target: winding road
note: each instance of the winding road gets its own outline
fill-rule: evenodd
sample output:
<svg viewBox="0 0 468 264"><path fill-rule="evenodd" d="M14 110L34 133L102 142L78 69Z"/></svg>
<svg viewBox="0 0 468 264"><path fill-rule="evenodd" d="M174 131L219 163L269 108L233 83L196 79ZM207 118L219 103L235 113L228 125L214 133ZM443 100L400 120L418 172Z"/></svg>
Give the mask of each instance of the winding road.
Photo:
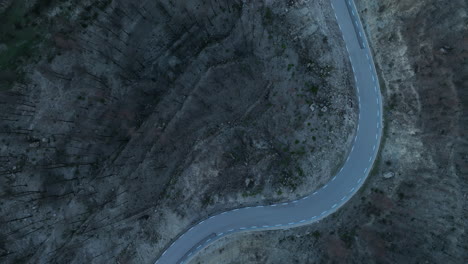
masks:
<svg viewBox="0 0 468 264"><path fill-rule="evenodd" d="M320 189L309 195L298 200L277 204L236 209L212 216L196 224L180 236L164 251L155 263L160 264L186 263L204 247L222 237L233 233L277 229L284 229L312 223L321 220L334 212L348 201L363 184L371 169L377 154L382 133L382 103L378 80L368 43L365 35L353 0L330 0L347 49L354 74L357 96L359 104L359 117L355 139L345 163L336 176Z"/></svg>

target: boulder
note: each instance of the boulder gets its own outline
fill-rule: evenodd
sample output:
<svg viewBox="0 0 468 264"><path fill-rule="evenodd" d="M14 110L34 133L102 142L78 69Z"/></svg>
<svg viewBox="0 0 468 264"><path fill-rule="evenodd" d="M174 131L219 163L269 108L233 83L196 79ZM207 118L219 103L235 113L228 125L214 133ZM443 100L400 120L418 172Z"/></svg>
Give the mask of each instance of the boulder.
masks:
<svg viewBox="0 0 468 264"><path fill-rule="evenodd" d="M395 174L394 173L389 171L390 172L385 172L383 175L384 178L387 179L394 177Z"/></svg>

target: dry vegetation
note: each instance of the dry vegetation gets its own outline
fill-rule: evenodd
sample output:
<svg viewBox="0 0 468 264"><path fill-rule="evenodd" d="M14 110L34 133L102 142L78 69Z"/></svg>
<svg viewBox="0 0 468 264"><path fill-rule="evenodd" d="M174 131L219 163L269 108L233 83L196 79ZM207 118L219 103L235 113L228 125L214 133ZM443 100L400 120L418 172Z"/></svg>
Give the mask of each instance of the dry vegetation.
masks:
<svg viewBox="0 0 468 264"><path fill-rule="evenodd" d="M468 193L468 145L466 137L467 126L468 80L468 27L467 2L462 0L450 1L427 0L423 1L382 1L358 0L357 4L374 52L385 100L385 136L377 166L363 188L348 204L335 214L321 222L307 227L278 232L240 234L210 246L193 263L466 263L468 259L467 209Z"/></svg>
<svg viewBox="0 0 468 264"><path fill-rule="evenodd" d="M0 140L0 221L3 227L0 233L0 263L150 263L164 246L180 232L208 214L242 205L286 200L312 191L328 180L340 166L353 137L357 112L350 68L340 35L326 1L318 1L307 7L303 1L248 2L224 0L188 1L136 1L116 0L80 1L49 0L45 1L1 1L0 36L0 107L1 117Z"/></svg>

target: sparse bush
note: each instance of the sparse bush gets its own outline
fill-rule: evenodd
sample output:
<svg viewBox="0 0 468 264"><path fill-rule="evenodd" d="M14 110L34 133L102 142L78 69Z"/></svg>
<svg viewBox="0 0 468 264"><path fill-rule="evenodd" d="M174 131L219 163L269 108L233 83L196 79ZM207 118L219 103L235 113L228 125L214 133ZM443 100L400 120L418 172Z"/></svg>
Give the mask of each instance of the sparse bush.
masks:
<svg viewBox="0 0 468 264"><path fill-rule="evenodd" d="M315 95L318 93L318 89L319 89L317 86L310 83L307 83L305 84L307 89L306 90L311 93Z"/></svg>

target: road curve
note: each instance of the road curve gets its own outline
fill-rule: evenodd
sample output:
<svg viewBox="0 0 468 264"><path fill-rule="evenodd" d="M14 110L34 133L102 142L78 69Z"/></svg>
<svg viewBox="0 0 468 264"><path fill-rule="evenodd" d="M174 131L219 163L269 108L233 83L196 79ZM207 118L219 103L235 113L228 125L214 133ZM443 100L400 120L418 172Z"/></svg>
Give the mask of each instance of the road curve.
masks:
<svg viewBox="0 0 468 264"><path fill-rule="evenodd" d="M359 104L359 117L356 135L347 160L336 176L320 189L310 195L294 201L271 205L250 207L236 209L212 216L196 224L176 239L159 257L155 264L186 263L204 247L222 237L234 233L241 232L289 228L312 223L318 221L331 214L346 203L357 191L363 184L369 173L377 154L382 133L382 103L378 80L368 43L365 35L353 0L330 0L348 52L354 75L357 96Z"/></svg>

